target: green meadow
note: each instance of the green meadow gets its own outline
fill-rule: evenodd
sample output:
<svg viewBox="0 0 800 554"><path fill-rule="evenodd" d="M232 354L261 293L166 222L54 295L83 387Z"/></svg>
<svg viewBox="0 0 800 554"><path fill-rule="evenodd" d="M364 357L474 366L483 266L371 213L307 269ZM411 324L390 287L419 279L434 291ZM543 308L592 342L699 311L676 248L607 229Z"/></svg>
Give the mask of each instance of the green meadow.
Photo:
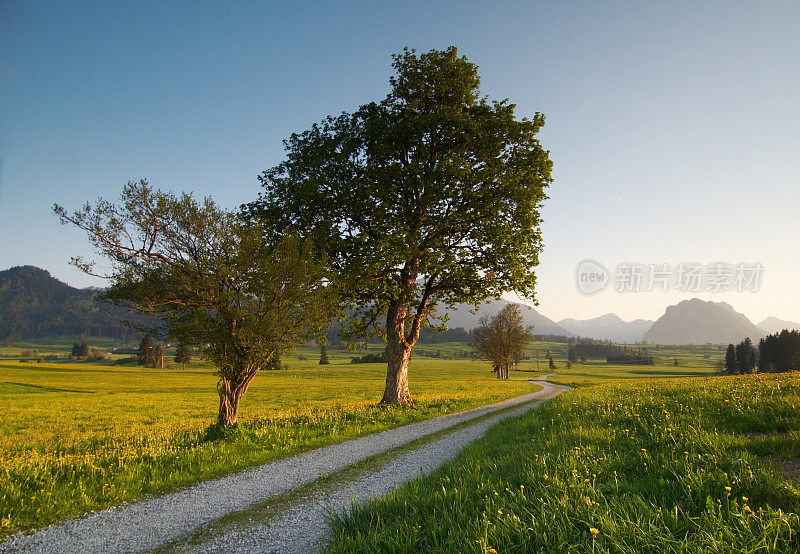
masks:
<svg viewBox="0 0 800 554"><path fill-rule="evenodd" d="M117 363L130 355L113 355L100 363L70 362L67 358L75 337L50 337L0 348L0 397L5 409L0 426L0 537L190 484L331 443L538 390L525 380L552 373L550 380L576 388L525 417L502 425L440 472L358 510L338 522L334 550L373 550L370 545L402 550L422 550L460 544L477 551L515 548L546 530L551 509L559 526L553 542L530 543L550 551L574 543L586 548L606 548L636 526L668 525L657 532L676 534L705 513L706 496L685 498L687 486L708 493L712 468L714 483L720 483L732 447L756 471L762 471L755 456L795 455L799 427L789 412L796 384L793 379L741 378L760 400L778 402L761 406L738 435L720 435L721 415L708 409L735 391L743 410L748 396L734 378L712 377L721 352L716 346L652 349L662 363L652 366L609 365L599 358L566 367L566 344L534 342L509 381L497 380L487 364L466 358L470 347L464 343L418 344L409 371L416 409L375 406L384 387L385 364L350 364L350 357L364 353L330 349L331 365L319 366L317 348L301 348L282 360L285 370L261 372L242 401L240 425L226 437L207 437L206 430L215 419L218 402L213 369L197 358L184 371L177 363L164 370ZM772 487L763 497L746 488L752 512L773 514L780 508L791 528L794 500L785 481L764 472L763 482ZM643 447L662 464L650 482L640 483ZM754 529L769 529L778 544L787 544L785 534L765 514ZM18 361L22 350L60 356L57 362ZM650 507L648 499L656 486L669 485L669 495ZM91 338L88 342L98 350L111 350L114 340ZM754 429L767 434L744 445L741 433ZM675 525L655 516L677 505ZM778 435L766 414L783 414ZM531 499L546 498L536 509L525 502L520 484ZM573 469L593 483L572 481ZM547 369L547 353L553 354L557 370ZM620 522L601 508L627 514ZM675 484L669 479L684 479L682 471L691 473L690 481ZM717 525L734 512L715 513ZM678 450L693 454L669 459ZM691 466L696 451L703 463ZM380 345L369 345L369 352L379 352ZM662 411L675 418L661 421ZM723 465L706 465L711 458Z"/></svg>
<svg viewBox="0 0 800 554"><path fill-rule="evenodd" d="M457 459L428 476L408 483L387 496L355 508L349 515L332 516L334 536L332 552L423 551L462 552L721 552L787 552L800 550L800 493L796 485L800 438L800 377L796 374L634 380L620 368L611 368L612 377L601 376L593 383L582 373L581 385L524 416L496 425L485 437L466 448Z"/></svg>
<svg viewBox="0 0 800 554"><path fill-rule="evenodd" d="M43 355L54 353L65 357L75 339L50 339L0 349L0 401L5 408L0 428L0 536L41 526L66 518L168 490L331 443L535 391L538 386L522 381L498 381L483 363L465 360L415 358L410 367L411 390L416 402L416 409L376 406L384 388L385 364L350 364L350 352L330 350L331 365L318 366L319 350L304 347L282 361L288 370L260 372L242 401L240 425L232 435L216 441L205 435L206 427L215 421L218 402L213 371L202 360L191 363L186 369L148 369L133 365L114 365L123 355L98 363L60 361L51 363L19 362L20 351L35 348ZM114 342L89 339L90 344L111 347Z"/></svg>

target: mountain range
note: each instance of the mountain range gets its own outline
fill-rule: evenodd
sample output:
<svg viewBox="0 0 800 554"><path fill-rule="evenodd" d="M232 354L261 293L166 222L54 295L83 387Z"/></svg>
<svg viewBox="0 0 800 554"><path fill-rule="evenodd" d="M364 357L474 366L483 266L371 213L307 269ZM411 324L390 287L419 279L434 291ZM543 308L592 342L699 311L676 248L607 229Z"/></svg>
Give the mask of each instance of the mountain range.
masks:
<svg viewBox="0 0 800 554"><path fill-rule="evenodd" d="M626 322L613 313L585 320L569 318L555 322L530 306L519 304L524 324L533 326L535 335L579 336L622 343L647 342L661 344L719 344L736 343L747 337L756 342L763 336L785 329L800 329L800 324L769 317L756 326L744 315L736 311L728 303L703 301L695 298L667 308L663 316L654 322L642 319ZM0 339L30 338L50 334L82 334L103 335L129 339L135 332L120 321L121 309L104 303L100 298L101 290L95 288L77 289L52 277L47 271L33 266L19 266L0 272ZM449 316L448 327L470 330L477 326L482 316L494 316L511 301L497 300L480 305L478 309L468 304L460 304L451 309L439 311Z"/></svg>
<svg viewBox="0 0 800 554"><path fill-rule="evenodd" d="M501 299L481 304L477 312L475 307L469 304L458 304L452 309L439 311L440 315L446 313L449 317L448 328L462 327L469 330L479 325L480 318L485 315L491 317L495 316L502 308L509 304L518 304L525 325L533 325L535 335L558 335L571 337L576 335L540 313L531 307Z"/></svg>
<svg viewBox="0 0 800 554"><path fill-rule="evenodd" d="M558 321L557 324L578 336L602 340L611 340L618 343L632 343L641 342L645 332L653 325L653 320L638 319L628 322L613 313L609 313L592 319L580 320L569 318Z"/></svg>

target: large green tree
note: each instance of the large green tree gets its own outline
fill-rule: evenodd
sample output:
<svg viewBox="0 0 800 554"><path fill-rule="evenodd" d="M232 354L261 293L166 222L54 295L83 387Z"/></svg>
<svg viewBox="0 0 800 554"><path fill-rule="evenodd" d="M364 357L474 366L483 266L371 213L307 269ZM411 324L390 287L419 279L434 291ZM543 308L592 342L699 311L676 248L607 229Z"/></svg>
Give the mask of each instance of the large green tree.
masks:
<svg viewBox="0 0 800 554"><path fill-rule="evenodd" d="M278 234L290 231L311 237L323 248L336 271L335 283L357 312L345 329L350 338L381 331L387 341L388 363L383 402L412 404L407 371L412 349L437 304L476 303L513 289L533 299L536 279L533 270L542 246L539 209L551 177L551 161L536 137L545 117L537 112L531 119L516 117L515 106L506 100L492 101L480 95L477 67L452 48L420 54L408 49L392 57L395 73L390 79L391 90L384 100L363 105L354 113L330 117L285 141L287 160L260 175L264 191L258 200L246 207L248 213Z"/></svg>
<svg viewBox="0 0 800 554"><path fill-rule="evenodd" d="M278 352L285 352L300 341L317 336L327 328L331 316L327 309L330 301L325 267L313 259L310 242L287 235L268 243L262 226L244 221L239 214L221 209L209 198L200 201L188 194L177 195L152 189L145 181L125 185L119 204L101 199L72 213L57 204L53 209L63 223L70 223L85 231L92 245L110 264L110 286L105 295L107 300L117 305L160 318L169 336L189 344L203 345L205 357L216 365L219 377L217 387L219 398L218 425L230 425L237 422L240 400L255 376ZM74 257L72 262L87 273L94 274L94 264Z"/></svg>

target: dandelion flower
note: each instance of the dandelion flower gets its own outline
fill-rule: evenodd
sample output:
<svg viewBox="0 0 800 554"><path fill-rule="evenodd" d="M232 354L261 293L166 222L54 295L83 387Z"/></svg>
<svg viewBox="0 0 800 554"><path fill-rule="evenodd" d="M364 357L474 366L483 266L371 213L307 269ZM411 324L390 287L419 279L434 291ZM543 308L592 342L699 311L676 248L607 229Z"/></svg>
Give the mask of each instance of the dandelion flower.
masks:
<svg viewBox="0 0 800 554"><path fill-rule="evenodd" d="M593 527L589 529L590 533L595 536L599 534L599 530L596 528Z"/></svg>

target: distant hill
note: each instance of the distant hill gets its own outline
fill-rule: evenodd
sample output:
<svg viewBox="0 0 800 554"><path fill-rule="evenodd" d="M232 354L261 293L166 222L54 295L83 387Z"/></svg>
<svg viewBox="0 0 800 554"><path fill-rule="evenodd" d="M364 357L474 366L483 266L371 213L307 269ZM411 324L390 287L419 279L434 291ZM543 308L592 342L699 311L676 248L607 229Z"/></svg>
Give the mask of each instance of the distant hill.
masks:
<svg viewBox="0 0 800 554"><path fill-rule="evenodd" d="M623 320L615 314L610 313L592 319L580 320L569 318L558 321L557 324L571 332L582 337L604 340L609 340L620 343L633 343L643 341L644 334L653 324L652 320L637 319L629 322Z"/></svg>
<svg viewBox="0 0 800 554"><path fill-rule="evenodd" d="M664 315L654 322L650 329L644 334L644 338L648 343L665 344L703 344L707 343L718 344L737 343L748 337L755 342L766 334L757 327L744 315L736 311L728 303L705 301L696 298L683 301L667 308Z"/></svg>
<svg viewBox="0 0 800 554"><path fill-rule="evenodd" d="M98 300L99 290L77 289L53 277L45 270L32 266L18 266L0 272L0 340L7 339L16 340L52 334L77 335L84 333L94 336L107 336L127 339L137 333L121 323L122 310Z"/></svg>
<svg viewBox="0 0 800 554"><path fill-rule="evenodd" d="M458 304L454 309L445 311L449 316L448 327L452 329L459 327L469 330L478 326L480 318L485 315L494 316L504 307L509 304L517 304L520 308L520 312L526 325L534 325L533 333L537 335L544 334L574 336L574 334L538 312L534 308L521 304L501 299L490 303L482 304L477 312L474 314L469 311L474 310L474 306L467 304ZM445 312L440 309L440 314Z"/></svg>
<svg viewBox="0 0 800 554"><path fill-rule="evenodd" d="M800 330L800 324L794 322L782 320L772 316L771 316L756 325L756 326L767 334L771 334L779 332L785 329L792 330Z"/></svg>

